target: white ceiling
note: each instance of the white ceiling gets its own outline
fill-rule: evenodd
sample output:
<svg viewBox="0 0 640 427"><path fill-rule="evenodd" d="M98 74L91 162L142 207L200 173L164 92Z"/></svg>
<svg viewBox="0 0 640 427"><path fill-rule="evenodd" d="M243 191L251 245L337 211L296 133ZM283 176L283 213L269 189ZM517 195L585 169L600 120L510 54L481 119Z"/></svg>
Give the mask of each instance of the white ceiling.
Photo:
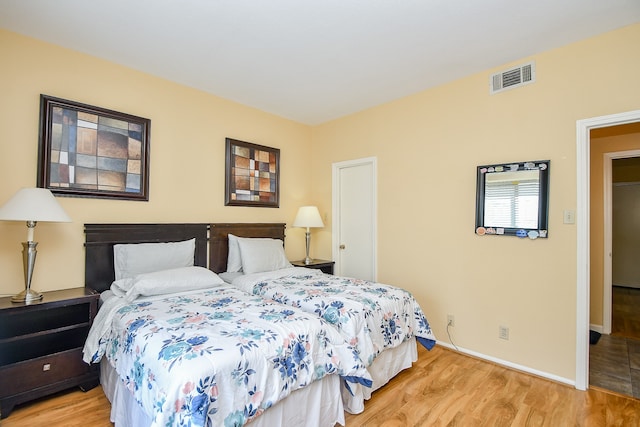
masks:
<svg viewBox="0 0 640 427"><path fill-rule="evenodd" d="M208 92L227 99L306 124L318 124L436 86L475 73L640 21L640 0L537 0L525 2L509 0L141 0L0 0L0 27L92 55Z"/></svg>

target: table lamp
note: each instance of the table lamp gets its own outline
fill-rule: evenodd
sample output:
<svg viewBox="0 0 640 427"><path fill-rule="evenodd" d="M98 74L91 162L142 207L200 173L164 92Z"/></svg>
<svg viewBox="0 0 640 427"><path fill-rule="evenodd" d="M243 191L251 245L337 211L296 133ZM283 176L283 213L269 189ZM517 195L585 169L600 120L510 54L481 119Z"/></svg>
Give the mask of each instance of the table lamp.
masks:
<svg viewBox="0 0 640 427"><path fill-rule="evenodd" d="M22 242L23 248L23 260L25 284L25 290L12 297L12 302L22 302L28 304L42 299L42 294L31 289L31 283L37 252L36 248L37 242L33 241L35 227L37 222L71 222L70 218L58 203L50 190L43 188L22 188L0 208L0 220L11 221L25 221L28 229L27 242Z"/></svg>
<svg viewBox="0 0 640 427"><path fill-rule="evenodd" d="M312 260L309 255L310 247L310 241L311 237L310 232L310 227L319 228L324 227L324 225L317 207L315 206L304 206L299 208L295 219L293 223L293 227L299 227L306 228L306 256L304 262L307 265L311 264Z"/></svg>

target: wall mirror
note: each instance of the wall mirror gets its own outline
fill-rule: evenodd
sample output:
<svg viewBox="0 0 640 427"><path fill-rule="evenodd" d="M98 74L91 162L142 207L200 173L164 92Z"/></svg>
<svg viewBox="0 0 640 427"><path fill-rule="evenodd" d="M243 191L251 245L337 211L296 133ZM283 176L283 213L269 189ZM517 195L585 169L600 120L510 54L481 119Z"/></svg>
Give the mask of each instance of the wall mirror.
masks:
<svg viewBox="0 0 640 427"><path fill-rule="evenodd" d="M476 225L475 232L479 235L509 235L534 239L540 237L548 237L548 206L549 172L550 160L536 161L478 166L477 171L476 214Z"/></svg>

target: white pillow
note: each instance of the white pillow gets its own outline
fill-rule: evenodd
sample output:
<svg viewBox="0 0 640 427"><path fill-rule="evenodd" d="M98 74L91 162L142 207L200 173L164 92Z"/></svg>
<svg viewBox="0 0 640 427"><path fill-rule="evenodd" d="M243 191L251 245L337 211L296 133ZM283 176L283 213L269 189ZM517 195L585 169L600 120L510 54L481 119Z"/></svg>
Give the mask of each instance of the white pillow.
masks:
<svg viewBox="0 0 640 427"><path fill-rule="evenodd" d="M242 263L238 241L238 237L232 234L228 234L228 251L227 272L234 273L242 271Z"/></svg>
<svg viewBox="0 0 640 427"><path fill-rule="evenodd" d="M190 240L178 242L158 243L122 244L118 244L114 245L114 260L115 280L118 280L129 277L133 277L140 274L181 267L194 266L195 238Z"/></svg>
<svg viewBox="0 0 640 427"><path fill-rule="evenodd" d="M115 295L124 297L126 301L131 302L140 296L147 296L167 294L208 288L217 286L226 283L213 272L203 267L191 266L136 275L135 277L117 280L113 282L111 289Z"/></svg>
<svg viewBox="0 0 640 427"><path fill-rule="evenodd" d="M245 238L237 237L238 241L242 263L242 269L245 274L277 270L292 267L286 257L283 246L284 242L280 239L260 238Z"/></svg>

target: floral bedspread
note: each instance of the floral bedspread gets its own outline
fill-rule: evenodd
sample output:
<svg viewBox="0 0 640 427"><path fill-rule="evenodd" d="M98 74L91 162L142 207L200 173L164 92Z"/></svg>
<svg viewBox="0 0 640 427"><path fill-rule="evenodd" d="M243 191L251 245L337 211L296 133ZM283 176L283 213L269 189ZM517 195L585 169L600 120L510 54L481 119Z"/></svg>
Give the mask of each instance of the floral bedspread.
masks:
<svg viewBox="0 0 640 427"><path fill-rule="evenodd" d="M334 328L310 314L248 294L230 286L181 295L142 298L130 303L104 304L99 313L106 309L112 313L98 316L91 329L107 331L96 340L98 346L85 345L85 358L97 363L104 354L116 369L121 379L147 413L153 417L153 426L242 426L292 392L326 375L339 373L344 380L370 386L371 379L355 348L346 343ZM111 322L111 328L101 328L98 317Z"/></svg>
<svg viewBox="0 0 640 427"><path fill-rule="evenodd" d="M238 277L231 283L241 289L317 315L336 327L348 343L357 347L361 359L369 366L380 352L397 346L406 340L415 337L426 349L431 349L435 344L435 339L428 322L421 308L411 293L398 287L356 279L323 274L320 270L290 268L272 272L251 274Z"/></svg>

